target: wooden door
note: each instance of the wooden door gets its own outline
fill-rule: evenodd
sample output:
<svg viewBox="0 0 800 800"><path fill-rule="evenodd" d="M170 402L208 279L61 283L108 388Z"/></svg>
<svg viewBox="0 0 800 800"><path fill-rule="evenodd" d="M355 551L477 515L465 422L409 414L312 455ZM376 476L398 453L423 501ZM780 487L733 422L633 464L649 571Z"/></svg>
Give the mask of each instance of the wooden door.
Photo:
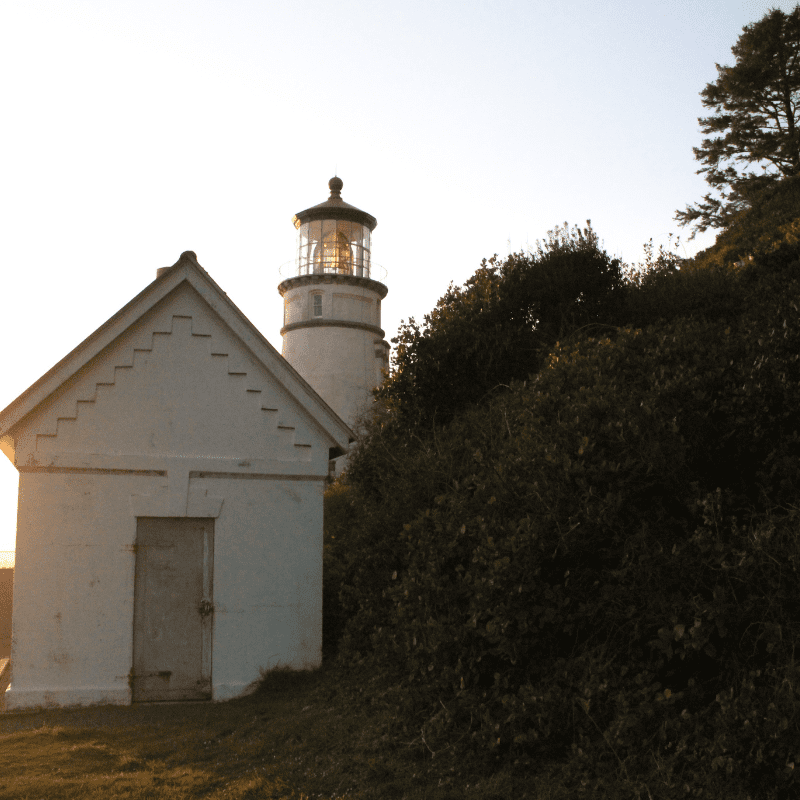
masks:
<svg viewBox="0 0 800 800"><path fill-rule="evenodd" d="M212 623L213 519L181 518L137 518L132 687L134 701L157 701L211 699L211 643Z"/></svg>

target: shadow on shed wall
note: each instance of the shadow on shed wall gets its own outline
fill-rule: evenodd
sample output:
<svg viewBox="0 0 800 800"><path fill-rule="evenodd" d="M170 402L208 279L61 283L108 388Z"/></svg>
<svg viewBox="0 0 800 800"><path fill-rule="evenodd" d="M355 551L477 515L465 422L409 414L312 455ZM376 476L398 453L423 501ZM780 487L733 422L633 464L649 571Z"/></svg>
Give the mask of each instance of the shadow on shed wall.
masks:
<svg viewBox="0 0 800 800"><path fill-rule="evenodd" d="M10 657L11 651L11 626L12 612L13 580L14 570L8 568L0 569L0 659Z"/></svg>

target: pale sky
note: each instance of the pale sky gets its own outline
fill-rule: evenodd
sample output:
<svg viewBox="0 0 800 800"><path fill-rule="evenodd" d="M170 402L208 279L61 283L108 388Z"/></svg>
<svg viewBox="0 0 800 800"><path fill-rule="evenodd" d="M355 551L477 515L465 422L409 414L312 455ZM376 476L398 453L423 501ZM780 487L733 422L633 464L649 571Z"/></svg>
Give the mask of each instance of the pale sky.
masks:
<svg viewBox="0 0 800 800"><path fill-rule="evenodd" d="M377 217L372 259L388 270L382 325L391 340L402 320L430 312L451 281L461 285L486 257L525 249L557 224L591 221L609 252L629 262L640 261L644 242L666 243L670 232L689 238L673 220L675 210L699 199L707 191L691 151L702 140L696 118L704 114L698 93L717 75L714 63L733 64L731 49L745 24L759 20L771 6L790 11L795 2L712 0L646 2L411 0L393 2L210 0L29 0L5 4L0 14L0 253L3 357L0 402L2 409L155 278L155 269L173 264L183 250L194 250L204 268L279 351L282 314L278 268L295 255L294 213L328 198L327 181L336 173L344 180L343 199ZM0 551L14 548L17 471L0 455ZM678 252L688 256L713 242L713 233L683 244Z"/></svg>

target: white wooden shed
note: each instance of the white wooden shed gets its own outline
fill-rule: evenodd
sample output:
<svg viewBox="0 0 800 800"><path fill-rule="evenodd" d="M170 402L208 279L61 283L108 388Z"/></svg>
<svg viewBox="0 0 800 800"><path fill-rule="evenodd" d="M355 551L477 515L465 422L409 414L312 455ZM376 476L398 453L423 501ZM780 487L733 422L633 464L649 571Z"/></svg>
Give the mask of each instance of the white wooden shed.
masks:
<svg viewBox="0 0 800 800"><path fill-rule="evenodd" d="M5 696L7 708L189 699L225 699L244 693L265 670L281 665L302 669L320 665L322 614L322 496L330 458L345 451L353 433L244 316L189 251L0 414L0 446L20 472L10 685Z"/></svg>

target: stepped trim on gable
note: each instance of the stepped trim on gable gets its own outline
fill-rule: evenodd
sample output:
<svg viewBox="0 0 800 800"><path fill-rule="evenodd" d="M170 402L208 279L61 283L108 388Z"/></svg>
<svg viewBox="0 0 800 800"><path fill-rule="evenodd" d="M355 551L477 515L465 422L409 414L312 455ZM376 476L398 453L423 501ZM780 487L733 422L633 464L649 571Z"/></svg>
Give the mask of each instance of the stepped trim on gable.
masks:
<svg viewBox="0 0 800 800"><path fill-rule="evenodd" d="M0 449L14 463L17 432L26 418L54 397L81 373L100 354L119 339L150 311L183 283L187 283L222 321L241 344L280 384L289 395L295 399L326 438L332 451L345 452L353 438L352 431L327 404L250 322L198 263L193 253L187 251L138 295L46 373L0 413ZM60 416L65 420L77 420L81 403L94 403L106 384L116 384L116 369L132 368L133 364L120 363L114 369L114 377L95 382L93 394L77 399L74 416ZM293 442L294 430L277 419L276 430L287 438L291 436L293 446L300 449L310 447L305 442ZM41 435L58 435L58 421L54 430L42 431ZM136 350L147 350L136 345L131 353L134 361ZM276 413L276 409L261 407L265 413ZM232 376L241 374L232 369L227 373ZM209 335L193 330L191 335ZM250 387L254 393L260 391L257 387ZM226 353L214 353L220 356L230 355Z"/></svg>
<svg viewBox="0 0 800 800"><path fill-rule="evenodd" d="M296 442L296 426L288 424L281 420L278 408L263 404L260 399L264 389L253 387L259 384L253 380L247 387L247 372L229 362L229 354L216 346L212 334L196 331L193 318L185 314L172 314L169 330L154 330L144 336L150 338L150 347L142 346L141 341L129 349L130 355L125 362L103 369L110 380L95 381L92 388L74 401L74 413L70 414L55 412L56 416L46 416L40 423L36 436L36 452L52 452L50 445L67 425L77 424L81 416L81 409L102 401L102 395L116 387L118 371L136 370L137 354L152 354L157 337L178 336L180 325L176 325L176 321L184 321L188 326L190 336L209 340L209 358L213 360L224 359L228 362L224 366L227 375L245 383L245 393L253 398L261 412L268 416L268 428L275 431L283 448L295 449L297 460L308 460L312 446L310 442Z"/></svg>

